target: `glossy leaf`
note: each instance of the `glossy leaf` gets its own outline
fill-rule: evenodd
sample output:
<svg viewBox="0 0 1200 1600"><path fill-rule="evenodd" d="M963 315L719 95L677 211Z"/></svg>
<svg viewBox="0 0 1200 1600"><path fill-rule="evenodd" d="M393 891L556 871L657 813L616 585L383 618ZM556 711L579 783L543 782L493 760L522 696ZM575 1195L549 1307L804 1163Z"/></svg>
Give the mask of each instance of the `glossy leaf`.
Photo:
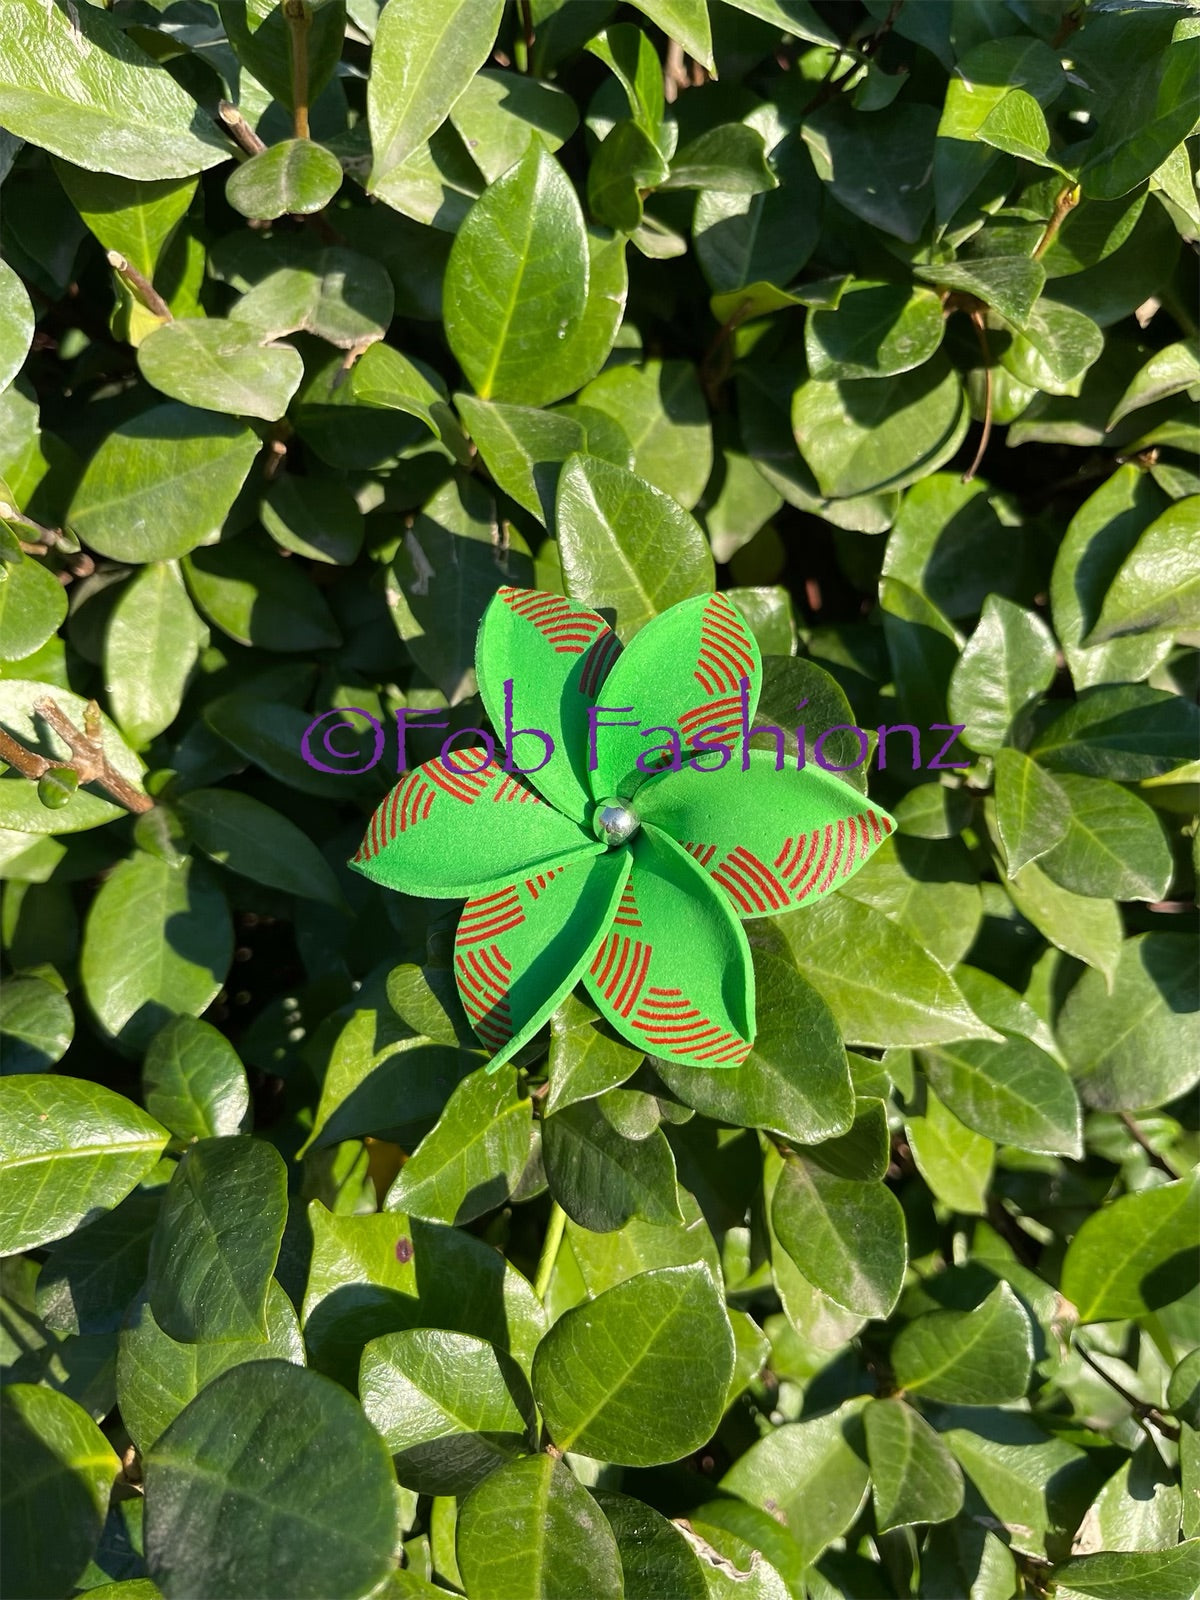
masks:
<svg viewBox="0 0 1200 1600"><path fill-rule="evenodd" d="M915 1523L945 1522L956 1515L963 1504L963 1480L958 1464L927 1422L901 1399L872 1401L863 1412L863 1425L871 1474L877 1526L881 1532Z"/></svg>
<svg viewBox="0 0 1200 1600"><path fill-rule="evenodd" d="M102 555L133 562L172 559L216 538L259 449L259 440L245 424L185 405L159 404L124 422L105 438L85 471L70 506L70 524L83 542Z"/></svg>
<svg viewBox="0 0 1200 1600"><path fill-rule="evenodd" d="M82 1223L115 1206L154 1167L169 1138L168 1131L129 1100L98 1084L60 1075L12 1074L0 1077L0 1127L0 1249L6 1256L65 1236Z"/></svg>
<svg viewBox="0 0 1200 1600"><path fill-rule="evenodd" d="M892 1345L891 1360L897 1383L906 1391L952 1404L982 1406L1022 1398L1029 1380L1033 1355L1032 1332L1028 1315L1011 1288L1001 1282L973 1311L948 1310L927 1312L902 1329Z"/></svg>
<svg viewBox="0 0 1200 1600"><path fill-rule="evenodd" d="M681 1221L676 1194L675 1163L665 1136L656 1128L645 1137L628 1138L613 1121L615 1111L604 1094L577 1101L544 1120L542 1127L542 1157L551 1193L572 1220L593 1232L604 1233L619 1229L635 1217L661 1227Z"/></svg>
<svg viewBox="0 0 1200 1600"><path fill-rule="evenodd" d="M138 345L138 363L146 380L170 398L204 410L276 420L283 415L304 374L300 356L290 345L264 344L254 331L237 323L223 320L180 319L160 326Z"/></svg>
<svg viewBox="0 0 1200 1600"><path fill-rule="evenodd" d="M192 1592L196 1572L204 1572L204 1587L215 1599L283 1586L298 1598L368 1592L389 1574L396 1531L394 1480L385 1445L350 1396L327 1379L283 1360L238 1366L211 1381L155 1442L146 1458L146 1566L168 1600Z"/></svg>
<svg viewBox="0 0 1200 1600"><path fill-rule="evenodd" d="M187 594L178 566L173 562L153 562L139 569L119 591L111 613L104 640L104 664L111 681L110 702L117 724L139 745L163 732L174 721L206 635Z"/></svg>
<svg viewBox="0 0 1200 1600"><path fill-rule="evenodd" d="M589 276L587 238L579 203L562 170L544 148L532 145L526 155L477 202L456 236L447 268L444 295L447 339L480 398L543 405L566 393L545 363L545 352L576 333L587 304Z"/></svg>
<svg viewBox="0 0 1200 1600"><path fill-rule="evenodd" d="M267 1337L267 1293L278 1255L286 1216L286 1172L279 1154L268 1144L242 1136L202 1140L185 1151L165 1196L151 1247L148 1275L150 1308L156 1322L170 1338L184 1342L215 1342Z"/></svg>
<svg viewBox="0 0 1200 1600"><path fill-rule="evenodd" d="M412 1329L373 1340L364 1350L358 1386L364 1409L392 1452L399 1480L406 1486L427 1494L463 1496L495 1469L537 1448L536 1416L527 1381L513 1359L484 1341L463 1334L434 1329Z"/></svg>
<svg viewBox="0 0 1200 1600"><path fill-rule="evenodd" d="M1062 1068L1030 1040L1012 1034L1001 1044L978 1040L925 1048L921 1056L937 1095L962 1123L995 1142L1038 1151L1077 1156L1081 1150L1080 1111L1073 1084Z"/></svg>
<svg viewBox="0 0 1200 1600"><path fill-rule="evenodd" d="M8 1074L36 1074L44 1072L63 1056L73 1038L74 1018L69 999L50 984L37 976L7 979L0 993L0 1036L3 1040L4 1071Z"/></svg>
<svg viewBox="0 0 1200 1600"><path fill-rule="evenodd" d="M142 1068L142 1087L147 1109L178 1138L188 1141L240 1133L250 1107L250 1094L245 1072L234 1048L211 1023L183 1015L167 1023L151 1040Z"/></svg>
<svg viewBox="0 0 1200 1600"><path fill-rule="evenodd" d="M503 1203L514 1189L528 1157L531 1131L529 1101L519 1094L514 1070L506 1069L494 1074L480 1069L457 1084L434 1129L413 1152L387 1196L386 1208L437 1221L463 1224Z"/></svg>
<svg viewBox="0 0 1200 1600"><path fill-rule="evenodd" d="M560 1317L538 1347L532 1373L533 1392L552 1439L561 1448L637 1466L674 1460L705 1443L721 1418L734 1359L733 1337L719 1292L706 1266L660 1268L633 1277ZM668 1411L662 1403L668 1394L674 1398Z"/></svg>
<svg viewBox="0 0 1200 1600"><path fill-rule="evenodd" d="M1198 1198L1197 1179L1192 1177L1126 1195L1088 1217L1071 1242L1062 1268L1061 1291L1076 1307L1081 1322L1110 1321L1143 1316L1181 1297L1197 1284L1194 1246Z"/></svg>
<svg viewBox="0 0 1200 1600"><path fill-rule="evenodd" d="M235 209L250 219L273 220L286 214L305 215L321 211L335 196L342 183L342 167L330 151L308 139L298 138L281 142L262 151L234 170L226 183L226 198Z"/></svg>
<svg viewBox="0 0 1200 1600"><path fill-rule="evenodd" d="M903 1213L895 1196L881 1184L835 1176L814 1162L801 1157L786 1162L772 1199L772 1224L778 1239L806 1278L838 1304L862 1316L885 1318L897 1302L907 1262L906 1235Z"/></svg>
<svg viewBox="0 0 1200 1600"><path fill-rule="evenodd" d="M236 873L282 891L336 905L341 904L341 895L330 866L312 841L285 816L249 796L222 789L195 789L179 797L175 808L189 836L206 855Z"/></svg>
<svg viewBox="0 0 1200 1600"><path fill-rule="evenodd" d="M995 754L1006 740L1010 729L1024 707L1049 687L1054 678L1056 653L1053 635L1037 615L1011 603L1000 596L988 597L978 627L964 649L950 679L948 705L951 717L964 725L963 740L971 749Z"/></svg>

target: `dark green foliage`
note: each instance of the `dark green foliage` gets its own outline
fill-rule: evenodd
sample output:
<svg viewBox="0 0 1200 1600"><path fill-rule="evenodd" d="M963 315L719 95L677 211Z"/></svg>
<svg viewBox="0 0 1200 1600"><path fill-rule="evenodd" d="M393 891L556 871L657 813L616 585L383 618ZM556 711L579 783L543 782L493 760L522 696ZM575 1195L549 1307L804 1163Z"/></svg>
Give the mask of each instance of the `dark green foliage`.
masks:
<svg viewBox="0 0 1200 1600"><path fill-rule="evenodd" d="M0 1329L3 1592L14 1600L402 1600L851 1600L1190 1600L1200 1585L1199 1041L1196 938L1200 475L1195 4L1079 0L0 0ZM384 892L345 865L399 769L395 712L408 712L407 767L485 721L474 668L480 616L501 585L561 593L603 611L625 643L668 606L720 588L763 651L762 725L779 725L785 760L827 764L899 824L862 871L816 903L750 922L758 1033L741 1068L704 1070L641 1055L574 992L512 1062L489 1074L451 967L458 904Z"/></svg>

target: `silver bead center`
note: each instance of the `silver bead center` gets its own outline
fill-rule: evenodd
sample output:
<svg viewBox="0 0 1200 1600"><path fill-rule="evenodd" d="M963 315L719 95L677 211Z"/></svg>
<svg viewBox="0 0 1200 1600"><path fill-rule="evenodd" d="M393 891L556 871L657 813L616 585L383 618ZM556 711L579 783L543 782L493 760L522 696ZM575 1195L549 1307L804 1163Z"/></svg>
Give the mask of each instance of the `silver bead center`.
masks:
<svg viewBox="0 0 1200 1600"><path fill-rule="evenodd" d="M593 814L592 823L594 834L610 848L614 848L628 841L640 829L640 819L632 807L617 798L599 801Z"/></svg>

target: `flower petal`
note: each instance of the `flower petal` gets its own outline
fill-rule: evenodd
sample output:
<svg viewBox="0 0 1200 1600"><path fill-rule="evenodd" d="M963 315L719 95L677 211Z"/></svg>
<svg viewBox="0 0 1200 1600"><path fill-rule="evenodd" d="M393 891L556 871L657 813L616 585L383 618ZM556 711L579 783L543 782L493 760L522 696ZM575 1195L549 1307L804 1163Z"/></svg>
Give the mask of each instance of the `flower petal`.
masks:
<svg viewBox="0 0 1200 1600"><path fill-rule="evenodd" d="M495 893L471 899L464 908L456 936L454 962L459 992L473 1027L485 1046L495 1052L488 1068L495 1071L528 1041L576 984L602 931L610 924L628 880L631 861L628 852L618 851L517 879Z"/></svg>
<svg viewBox="0 0 1200 1600"><path fill-rule="evenodd" d="M573 600L536 590L501 587L488 606L480 628L476 652L476 673L482 699L501 744L507 731L505 682L512 680L510 711L514 730L541 729L554 741L554 752L540 770L527 772L529 780L561 813L583 822L591 809L587 770L588 712L621 651L620 641L598 613ZM545 744L535 733L513 731L512 760L515 769L533 769L545 758Z"/></svg>
<svg viewBox="0 0 1200 1600"><path fill-rule="evenodd" d="M405 775L375 810L361 846L349 864L376 883L416 896L458 898L507 885L516 876L599 854L605 848L569 819L554 810L517 777L505 773L479 746L450 751L450 767L440 755Z"/></svg>
<svg viewBox="0 0 1200 1600"><path fill-rule="evenodd" d="M895 827L893 818L835 777L810 765L799 772L789 765L777 771L775 751L751 749L748 770L743 772L741 743L720 770L698 770L688 766L650 778L637 793L638 816L667 833L697 860L743 919L785 911L820 897L847 882Z"/></svg>
<svg viewBox="0 0 1200 1600"><path fill-rule="evenodd" d="M613 924L598 945L583 979L590 996L607 1020L641 1050L690 1065L708 1068L739 1066L754 1038L754 976L746 934L704 872L670 839L651 825L642 829L629 846L634 865Z"/></svg>
<svg viewBox="0 0 1200 1600"><path fill-rule="evenodd" d="M707 728L725 726L725 734L703 735L712 743L729 744L740 735L743 711L741 679L747 680L745 715L748 723L756 709L763 677L758 643L732 603L719 593L687 600L662 613L636 635L607 679L603 696L606 708L622 708L644 728L677 728L682 746L691 745ZM595 739L597 764L589 779L595 799L630 795L646 775L637 766L637 758L669 742L660 731L658 739L644 737L638 727L607 727L614 715L600 718Z"/></svg>

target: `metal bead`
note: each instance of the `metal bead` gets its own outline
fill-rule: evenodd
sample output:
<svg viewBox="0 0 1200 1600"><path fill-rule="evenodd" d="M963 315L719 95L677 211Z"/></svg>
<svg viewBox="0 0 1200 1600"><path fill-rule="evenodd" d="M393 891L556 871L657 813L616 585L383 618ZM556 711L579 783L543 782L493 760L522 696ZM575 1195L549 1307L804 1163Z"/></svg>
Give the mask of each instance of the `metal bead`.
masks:
<svg viewBox="0 0 1200 1600"><path fill-rule="evenodd" d="M635 811L625 802L616 798L609 798L598 803L593 814L592 825L596 837L606 843L609 848L614 848L628 841L640 828L640 819Z"/></svg>

